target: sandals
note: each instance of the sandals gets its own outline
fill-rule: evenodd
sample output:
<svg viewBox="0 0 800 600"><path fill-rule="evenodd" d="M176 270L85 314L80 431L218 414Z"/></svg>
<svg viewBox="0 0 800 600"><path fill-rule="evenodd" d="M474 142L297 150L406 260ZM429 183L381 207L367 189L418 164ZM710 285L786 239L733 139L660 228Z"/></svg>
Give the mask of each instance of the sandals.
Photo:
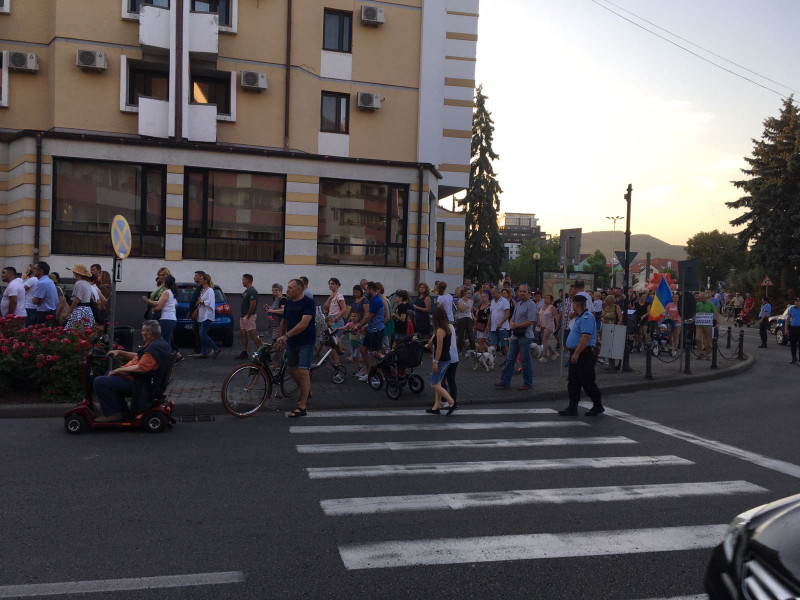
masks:
<svg viewBox="0 0 800 600"><path fill-rule="evenodd" d="M308 415L306 410L299 407L297 407L291 412L287 414L288 419L289 418L297 418Z"/></svg>

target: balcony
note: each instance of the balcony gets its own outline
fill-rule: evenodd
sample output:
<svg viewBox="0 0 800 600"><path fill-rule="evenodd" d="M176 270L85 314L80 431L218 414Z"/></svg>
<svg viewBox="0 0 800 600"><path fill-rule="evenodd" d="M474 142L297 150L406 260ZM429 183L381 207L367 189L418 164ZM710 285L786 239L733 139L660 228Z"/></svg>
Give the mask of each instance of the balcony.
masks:
<svg viewBox="0 0 800 600"><path fill-rule="evenodd" d="M217 120L217 106L213 104L192 104L188 104L188 111L186 117L186 129L185 134L189 141L206 142L216 142Z"/></svg>
<svg viewBox="0 0 800 600"><path fill-rule="evenodd" d="M219 18L217 14L200 12L194 12L188 11L188 17L184 43L189 52L197 55L201 58L216 59L218 52L219 24Z"/></svg>
<svg viewBox="0 0 800 600"><path fill-rule="evenodd" d="M138 122L138 131L139 135L144 136L162 138L168 138L170 135L170 120L169 101L165 100L156 100L151 98L139 97Z"/></svg>
<svg viewBox="0 0 800 600"><path fill-rule="evenodd" d="M139 44L145 49L153 51L169 51L170 47L171 18L170 9L151 5L142 5L139 15Z"/></svg>

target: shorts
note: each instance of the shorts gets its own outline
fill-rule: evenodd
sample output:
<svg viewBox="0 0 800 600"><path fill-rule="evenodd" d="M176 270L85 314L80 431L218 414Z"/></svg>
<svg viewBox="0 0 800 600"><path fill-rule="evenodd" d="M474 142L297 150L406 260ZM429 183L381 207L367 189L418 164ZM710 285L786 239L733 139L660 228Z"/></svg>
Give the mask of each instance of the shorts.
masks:
<svg viewBox="0 0 800 600"><path fill-rule="evenodd" d="M286 351L286 360L288 368L293 369L302 369L306 370L310 369L313 360L314 348L314 344L308 344L303 346L295 347L287 346Z"/></svg>
<svg viewBox="0 0 800 600"><path fill-rule="evenodd" d="M489 339L491 333L485 330L483 331L476 331L475 334L476 339Z"/></svg>
<svg viewBox="0 0 800 600"><path fill-rule="evenodd" d="M450 365L450 361L440 361L438 364L438 368L436 373L432 372L430 382L431 385L436 385L440 383L445 378L447 370Z"/></svg>
<svg viewBox="0 0 800 600"><path fill-rule="evenodd" d="M383 344L384 333L381 329L380 331L366 332L364 337L363 346L367 348L371 352L380 352Z"/></svg>
<svg viewBox="0 0 800 600"><path fill-rule="evenodd" d="M360 339L356 344L351 343L350 350L350 354L351 358L362 358L361 348L363 343Z"/></svg>
<svg viewBox="0 0 800 600"><path fill-rule="evenodd" d="M490 344L498 348L508 347L509 329L501 329L494 331L490 332Z"/></svg>
<svg viewBox="0 0 800 600"><path fill-rule="evenodd" d="M240 330L245 331L256 331L256 321L258 315L254 314L248 317L240 317Z"/></svg>

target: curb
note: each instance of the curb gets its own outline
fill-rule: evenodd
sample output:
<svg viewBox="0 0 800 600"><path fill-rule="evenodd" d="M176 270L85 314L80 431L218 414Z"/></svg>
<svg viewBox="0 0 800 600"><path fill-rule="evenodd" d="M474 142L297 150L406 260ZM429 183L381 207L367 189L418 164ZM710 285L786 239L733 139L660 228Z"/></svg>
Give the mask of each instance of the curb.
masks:
<svg viewBox="0 0 800 600"><path fill-rule="evenodd" d="M715 380L744 373L756 363L754 356L746 355L745 360L726 369L691 375L649 380L640 379L635 382L607 386L600 388L604 395L648 390L657 384L660 388L681 386ZM356 404L339 402L326 403L323 409L369 409L415 407L427 407L432 403L428 395L418 396L409 393L397 401L390 400L382 393L377 393L376 400ZM0 404L0 418L50 418L61 417L75 404L30 404L6 405ZM568 399L566 381L563 390L542 392L524 395L512 391L495 397L482 397L478 400L463 399L459 404L464 406L523 402L556 401ZM220 401L212 403L193 403L175 404L175 417L194 417L227 414ZM280 402L268 402L263 411L281 412L295 407L295 402L284 403ZM313 397L308 407L314 410Z"/></svg>

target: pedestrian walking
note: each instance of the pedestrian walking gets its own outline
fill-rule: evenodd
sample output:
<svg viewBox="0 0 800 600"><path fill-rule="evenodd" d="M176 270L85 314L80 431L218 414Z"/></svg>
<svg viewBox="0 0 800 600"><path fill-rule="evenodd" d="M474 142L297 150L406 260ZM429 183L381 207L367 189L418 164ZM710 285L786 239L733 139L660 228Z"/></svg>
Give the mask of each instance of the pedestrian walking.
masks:
<svg viewBox="0 0 800 600"><path fill-rule="evenodd" d="M784 332L789 338L791 353L791 363L796 365L798 358L798 348L800 345L800 297L797 297L793 306L789 308L785 317Z"/></svg>
<svg viewBox="0 0 800 600"><path fill-rule="evenodd" d="M734 319L739 316L744 306L744 299L739 292L737 292L731 301L733 309L733 315Z"/></svg>
<svg viewBox="0 0 800 600"><path fill-rule="evenodd" d="M2 296L2 301L0 301L0 316L14 316L22 318L26 318L27 314L25 310L25 289L23 280L19 278L15 268L7 265L2 271L2 281L7 284Z"/></svg>
<svg viewBox="0 0 800 600"><path fill-rule="evenodd" d="M430 288L427 283L423 282L417 286L418 296L414 302L414 308L416 317L415 322L416 330L419 336L427 339L431 334L431 309L432 305L430 295Z"/></svg>
<svg viewBox="0 0 800 600"><path fill-rule="evenodd" d="M499 288L493 288L493 299L490 305L490 345L494 346L505 356L508 351L508 337L509 331L508 326L510 315L510 305L507 299L502 296Z"/></svg>
<svg viewBox="0 0 800 600"><path fill-rule="evenodd" d="M158 321L160 328L160 335L170 346L172 352L176 354L176 364L180 363L184 358L181 354L174 340L174 332L177 325L177 286L175 278L170 274L165 277L163 283L164 291L158 301L152 306L154 311L161 316Z"/></svg>
<svg viewBox="0 0 800 600"><path fill-rule="evenodd" d="M156 280L156 288L151 292L149 296L143 298L148 305L144 316L145 320L157 320L161 317L153 308L154 305L147 301L157 302L159 300L165 289L163 283L167 275L171 274L170 270L164 266L157 271Z"/></svg>
<svg viewBox="0 0 800 600"><path fill-rule="evenodd" d="M530 289L527 284L521 284L518 289L519 300L516 305L513 318L510 322L511 336L509 342L509 357L504 366L501 376L501 381L495 386L502 389L509 389L514 369L514 357L520 356L522 365L523 385L517 388L521 391L531 390L533 383L533 373L530 346L533 340L533 328L536 322L536 307L531 298Z"/></svg>
<svg viewBox="0 0 800 600"><path fill-rule="evenodd" d="M300 279L302 282L304 286L304 290L303 292L305 296L313 300L314 298L313 292L310 290L308 277L304 276L301 276Z"/></svg>
<svg viewBox="0 0 800 600"><path fill-rule="evenodd" d="M275 342L280 334L280 324L286 302L286 298L283 294L283 286L278 283L273 283L272 290L273 300L271 304L265 306L266 312L268 316L269 323L268 330L271 342Z"/></svg>
<svg viewBox="0 0 800 600"><path fill-rule="evenodd" d="M202 292L198 303L198 307L193 316L199 324L199 333L201 344L201 353L193 356L198 359L217 358L221 351L209 335L209 330L215 319L215 315L216 301L215 297L214 284L209 274L205 273L200 276L201 280ZM208 348L213 348L210 352Z"/></svg>
<svg viewBox="0 0 800 600"><path fill-rule="evenodd" d="M192 321L193 340L194 350L194 355L199 355L201 352L200 325L196 317L201 295L203 291L202 282L202 275L206 273L200 269L194 273L193 280L195 284L189 304L188 314Z"/></svg>
<svg viewBox="0 0 800 600"><path fill-rule="evenodd" d="M769 317L771 316L772 308L768 297L764 296L762 299L761 308L758 316L759 320L759 332L761 340L761 344L758 348L767 348L767 338L769 322Z"/></svg>
<svg viewBox="0 0 800 600"><path fill-rule="evenodd" d="M365 372L361 364L362 356L361 348L363 344L363 336L359 330L359 325L360 319L358 314L353 309L351 311L348 322L345 326L344 331L349 334L350 356L356 368L354 375L360 378Z"/></svg>
<svg viewBox="0 0 800 600"><path fill-rule="evenodd" d="M385 309L383 301L378 291L378 285L374 282L367 282L367 295L369 302L366 314L359 323L359 328L366 331L361 350L365 366L365 373L359 377L359 381L367 381L372 363L372 358L378 359L382 352L382 344L385 326Z"/></svg>
<svg viewBox="0 0 800 600"><path fill-rule="evenodd" d="M341 334L345 325L344 316L347 308L344 296L339 290L341 283L336 277L329 279L329 288L331 293L324 303L322 308L325 315L332 320L333 324L331 328L338 331L335 337L337 341L339 353L344 354L341 344Z"/></svg>
<svg viewBox="0 0 800 600"><path fill-rule="evenodd" d="M665 321L670 321L672 325L672 328L670 332L670 345L673 351L677 351L679 343L682 321L679 308L679 294L675 291L672 295L672 301L666 305Z"/></svg>
<svg viewBox="0 0 800 600"><path fill-rule="evenodd" d="M82 264L75 264L72 269L73 274L77 280L73 288L71 305L65 309L63 318L66 318L65 329L73 329L79 324L87 329L95 324L93 313L91 309L91 302L93 298L90 282L91 272Z"/></svg>
<svg viewBox="0 0 800 600"><path fill-rule="evenodd" d="M442 399L446 400L449 404L446 415L450 416L457 407L457 403L446 389L442 386L442 382L445 378L450 362L450 351L453 335L446 311L441 306L437 306L433 313L433 330L430 344L433 350L432 370L430 384L435 396L433 408L426 409L426 413L435 414L440 414Z"/></svg>
<svg viewBox="0 0 800 600"><path fill-rule="evenodd" d="M234 359L246 359L248 356L247 348L250 340L254 342L256 351L261 346L262 342L257 332L257 307L259 295L257 290L253 285L253 275L247 273L243 274L241 283L244 288L242 295L240 314L240 330L242 350Z"/></svg>
<svg viewBox="0 0 800 600"><path fill-rule="evenodd" d="M391 341L395 332L394 323L391 317L392 314L389 302L385 295L385 288L381 282L375 282L378 290L378 293L384 305L384 328L382 342L382 354L385 355L391 348Z"/></svg>
<svg viewBox="0 0 800 600"><path fill-rule="evenodd" d="M461 293L456 305L456 328L457 350L459 354L463 352L465 340L468 344L468 348L474 351L475 347L474 321L473 317L474 307L471 288L465 285L461 289Z"/></svg>
<svg viewBox="0 0 800 600"><path fill-rule="evenodd" d="M538 322L541 330L543 351L539 362L547 362L550 355L554 359L558 359L558 353L550 344L550 339L558 328L559 322L559 312L553 304L553 295L548 293L544 295L543 303L538 312Z"/></svg>
<svg viewBox="0 0 800 600"><path fill-rule="evenodd" d="M697 354L698 360L711 360L712 344L712 340L713 316L716 310L716 305L711 300L712 293L709 289L705 294L700 294L700 298L696 304L696 312L695 319L696 323L695 332L697 348ZM701 320L710 322L702 325L696 322ZM766 345L766 339L764 335L763 341Z"/></svg>
<svg viewBox="0 0 800 600"><path fill-rule="evenodd" d="M392 319L394 327L395 336L395 340L402 340L414 334L413 323L413 312L409 294L406 290L397 290L395 294L396 303L392 313Z"/></svg>
<svg viewBox="0 0 800 600"><path fill-rule="evenodd" d="M449 323L454 323L454 297L447 292L447 283L443 281L439 281L436 288L438 296L437 299L437 305L442 307L445 310Z"/></svg>
<svg viewBox="0 0 800 600"><path fill-rule="evenodd" d="M597 386L595 373L597 325L591 311L587 310L587 301L583 295L575 295L572 300L576 318L565 345L570 355L568 371L568 383L569 405L564 409L559 411L560 416L577 416L581 390L582 388L592 401L593 405L591 409L585 412L585 416L597 416L604 412L601 392Z"/></svg>
<svg viewBox="0 0 800 600"><path fill-rule="evenodd" d="M488 351L488 347L490 334L490 305L489 294L485 291L481 291L479 295L480 297L480 303L475 312L475 323L474 328L479 352L484 353Z"/></svg>
<svg viewBox="0 0 800 600"><path fill-rule="evenodd" d="M108 311L111 298L112 283L110 274L106 271L100 271L98 278L97 276L96 286L98 290L98 297L102 297L104 301L98 304L98 320L101 324L105 324L108 320Z"/></svg>
<svg viewBox="0 0 800 600"><path fill-rule="evenodd" d="M309 372L312 361L316 339L316 329L315 325L316 307L314 300L304 295L304 282L299 279L292 279L287 286L287 299L280 328L280 334L277 341L278 349L286 348L286 360L290 375L297 384L300 392L300 397L296 408L286 416L290 418L298 418L307 415L307 403L310 393L310 376Z"/></svg>
<svg viewBox="0 0 800 600"><path fill-rule="evenodd" d="M25 325L28 326L35 324L36 314L36 306L33 302L34 293L39 280L34 274L34 265L30 264L24 272L22 278L25 291L25 301L24 306L26 313L26 321Z"/></svg>
<svg viewBox="0 0 800 600"><path fill-rule="evenodd" d="M55 312L58 305L58 294L54 281L49 277L50 269L49 264L43 261L40 261L34 264L34 275L39 279L34 292L33 302L36 308L35 324L44 324L55 318Z"/></svg>
<svg viewBox="0 0 800 600"><path fill-rule="evenodd" d="M458 390L456 376L459 363L459 353L457 347L456 330L454 326L450 325L451 334L450 353L450 365L448 366L444 381L442 383L443 388L450 394L454 403L458 405Z"/></svg>

